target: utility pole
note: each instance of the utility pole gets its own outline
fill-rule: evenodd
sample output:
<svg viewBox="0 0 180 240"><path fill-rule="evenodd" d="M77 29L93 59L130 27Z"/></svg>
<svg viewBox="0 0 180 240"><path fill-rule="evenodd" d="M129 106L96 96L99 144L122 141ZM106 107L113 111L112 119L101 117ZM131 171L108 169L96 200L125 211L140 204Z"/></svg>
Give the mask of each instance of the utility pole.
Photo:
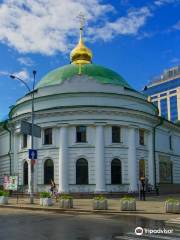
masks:
<svg viewBox="0 0 180 240"><path fill-rule="evenodd" d="M22 79L14 75L10 75L10 76L12 79L16 79L20 81L25 85L28 90L28 91L31 95L31 107L32 105L31 112L31 149L34 150L34 93L35 85L36 73L37 73L34 69L33 72L33 84L32 91L26 82ZM30 187L29 191L30 197L30 203L33 204L34 202L34 164L32 160L30 160L30 177L29 175Z"/></svg>

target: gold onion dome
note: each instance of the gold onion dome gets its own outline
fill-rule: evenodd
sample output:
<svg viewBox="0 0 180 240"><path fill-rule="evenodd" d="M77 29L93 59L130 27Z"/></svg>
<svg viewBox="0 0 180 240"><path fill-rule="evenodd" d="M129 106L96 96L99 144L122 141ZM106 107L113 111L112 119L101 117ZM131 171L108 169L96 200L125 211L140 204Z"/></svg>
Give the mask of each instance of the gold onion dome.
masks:
<svg viewBox="0 0 180 240"><path fill-rule="evenodd" d="M78 65L88 64L92 62L92 57L93 55L91 50L85 46L82 36L82 34L83 28L80 28L80 37L79 42L73 50L71 51L70 58L71 63L76 64L80 64Z"/></svg>

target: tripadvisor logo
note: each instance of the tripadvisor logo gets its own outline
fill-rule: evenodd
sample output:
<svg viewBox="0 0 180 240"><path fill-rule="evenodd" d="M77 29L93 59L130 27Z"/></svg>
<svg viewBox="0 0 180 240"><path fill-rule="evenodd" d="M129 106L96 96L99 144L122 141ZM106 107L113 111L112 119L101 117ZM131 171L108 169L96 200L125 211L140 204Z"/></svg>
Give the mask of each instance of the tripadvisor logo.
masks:
<svg viewBox="0 0 180 240"><path fill-rule="evenodd" d="M143 228L141 227L136 227L135 230L135 234L138 235L142 235L143 233Z"/></svg>
<svg viewBox="0 0 180 240"><path fill-rule="evenodd" d="M136 227L135 230L135 234L141 236L139 235L148 234L171 234L173 233L173 229L164 229L166 228L162 229L150 229L144 228L144 229L141 227Z"/></svg>

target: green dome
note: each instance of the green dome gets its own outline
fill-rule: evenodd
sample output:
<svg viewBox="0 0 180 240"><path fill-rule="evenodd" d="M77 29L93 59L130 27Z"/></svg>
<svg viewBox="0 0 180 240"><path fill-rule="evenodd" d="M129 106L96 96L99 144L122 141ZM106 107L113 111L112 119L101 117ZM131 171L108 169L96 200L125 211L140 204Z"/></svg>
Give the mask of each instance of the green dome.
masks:
<svg viewBox="0 0 180 240"><path fill-rule="evenodd" d="M87 65L82 65L81 74L83 75L87 75L87 76L97 80L99 83L104 84L110 84L117 85L132 89L131 87L120 75L113 71L107 68L98 65L92 64L85 64ZM78 75L79 71L79 66L74 64L70 64L56 69L50 72L37 84L36 88L40 88L54 85L61 84L64 80L72 78L74 76Z"/></svg>

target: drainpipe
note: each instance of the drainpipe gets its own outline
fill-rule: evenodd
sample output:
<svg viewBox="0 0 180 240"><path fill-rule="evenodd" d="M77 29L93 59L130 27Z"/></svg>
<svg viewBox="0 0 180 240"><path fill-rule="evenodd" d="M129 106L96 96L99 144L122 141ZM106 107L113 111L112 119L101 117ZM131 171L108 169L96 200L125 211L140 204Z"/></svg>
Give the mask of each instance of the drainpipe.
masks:
<svg viewBox="0 0 180 240"><path fill-rule="evenodd" d="M156 178L156 171L157 173L156 168L156 158L155 154L156 148L155 150L156 142L156 137L155 139L156 135L156 131L157 127L163 124L164 120L162 117L159 117L159 123L154 126L153 129L153 153L154 167L154 185L156 192L157 190L157 194L158 196L158 192Z"/></svg>
<svg viewBox="0 0 180 240"><path fill-rule="evenodd" d="M10 142L8 154L10 162L10 168L9 171L11 176L12 172L12 163L11 152L11 148L12 138L10 129L8 127L8 120L6 120L3 125L4 130L8 131L9 135L9 144Z"/></svg>

